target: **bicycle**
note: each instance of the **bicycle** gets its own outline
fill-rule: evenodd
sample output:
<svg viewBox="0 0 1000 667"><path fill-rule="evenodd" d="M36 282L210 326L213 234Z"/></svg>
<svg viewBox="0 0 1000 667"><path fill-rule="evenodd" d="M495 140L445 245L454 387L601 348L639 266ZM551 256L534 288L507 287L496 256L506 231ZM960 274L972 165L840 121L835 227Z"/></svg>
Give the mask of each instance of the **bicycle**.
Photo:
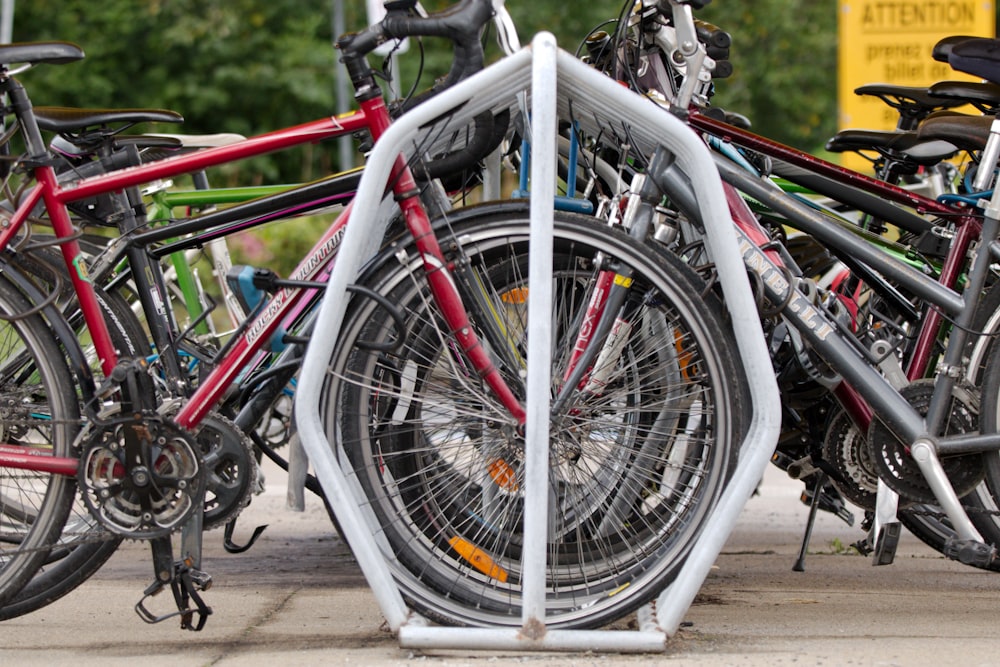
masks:
<svg viewBox="0 0 1000 667"><path fill-rule="evenodd" d="M793 201L720 158L719 163L723 178L778 215L783 224L790 224L802 229L833 249L868 285L883 285L883 293L888 294L904 311L913 307L890 291L899 286L922 301L930 302L933 306L922 322L920 332L909 351L897 353L909 364L905 369L892 370L899 363L893 354L863 352L869 364L880 361L887 377L899 378L901 386L910 382L909 397L918 407L924 405L924 401L932 401L933 409L931 419L934 428L940 428L948 413L942 394L947 395L957 378L936 381L936 399L929 398L933 390L927 382L918 382L928 368L928 362L942 328L942 311L946 312L951 324L947 348L942 348L943 364L960 368L963 353L958 342L966 338L965 330L977 330L974 306L980 303L979 291L984 283L980 282L966 288L968 308L959 305L947 291L939 290L940 286L956 285L972 241L978 238L980 220L970 209L957 209L892 188L772 142L702 112L697 105L689 109L682 94L695 94L706 81L706 46L700 46L689 53L677 52L688 68L687 76L678 76L679 85L671 90L670 102L676 113L682 114L693 128L792 165L777 171L788 178L863 209L876 208L875 215L893 221L901 220L904 227L910 225L914 231L928 231L927 222L909 217L857 193L854 187L860 187L883 197L953 221L956 228L937 286L921 285L926 279L918 279L909 271L900 272L900 264L849 239L847 234L831 225L829 220L804 210ZM906 497L926 502L942 501L953 524L959 520L964 522L958 532L960 536L947 550L953 557L958 556L955 544L967 541L975 546L961 556L982 567L994 563L989 545L984 545L976 528L990 530L978 520L975 527L941 478L948 477L942 474L931 457L922 462L919 470L914 462L896 449L886 431L877 429L873 432L879 440L881 448L872 456L880 468L866 480L885 477L892 487ZM664 46L662 52L668 56L685 43L684 38L693 39L692 44L698 43L695 28L688 18L678 18L677 6L670 2L674 21L671 28L664 28L656 37L674 46ZM964 457L957 454L968 450L951 449L957 455L949 459L948 475L956 477L961 494L973 489L983 469L975 464L975 455ZM762 235L742 201L734 198L731 202L735 213L743 211L741 225L759 246L780 251L780 245L765 231ZM852 483L870 469L862 466L867 452L862 439L848 440L848 470L853 473L837 481ZM783 309L787 305L777 294L769 293L767 281L789 283L802 280L800 278L776 280L776 274L756 268L763 282L762 292L777 311L793 322ZM844 383L838 385L839 396L860 424L867 425L871 420L855 396L844 396ZM965 415L974 414L974 408L961 407L963 401L958 399L951 416L957 423L951 427L967 431L975 429L971 418ZM891 540L882 533L883 524L877 518L871 546L876 548L876 561L888 554L879 550L891 546ZM972 269L962 278L983 281L989 276L988 262L979 252L978 267ZM803 362L815 366L816 360L812 355L817 341L808 341L810 334L800 321L800 333L807 342L802 348L809 351ZM687 203L682 186L668 185L664 176L661 188L674 187L668 193L675 202ZM795 277L794 261L771 250L768 260L789 268ZM819 380L837 385L840 375L821 372ZM885 402L876 403L876 415L881 409L903 410L901 402L890 409ZM660 9L668 9L662 2L643 11L659 16ZM843 324L833 323L834 329L851 339ZM981 242L987 248L991 240L988 229ZM873 500L875 491L866 481L865 487ZM920 481L921 473L934 479L927 483ZM836 364L820 353L819 357L836 368ZM993 445L985 436L982 442L987 449ZM979 312L978 319L982 322L989 312ZM917 312L911 310L908 320L916 320ZM976 191L985 190L981 178ZM607 125L591 132L609 131ZM991 158L984 157L985 164L992 164ZM989 335L980 337L980 341L989 341ZM855 344L861 351L867 346ZM671 42L675 31L677 42ZM700 80L692 71L700 72ZM842 356L836 363L845 363ZM951 306L943 305L950 300Z"/></svg>
<svg viewBox="0 0 1000 667"><path fill-rule="evenodd" d="M90 509L111 531L152 541L157 578L146 595L168 586L173 588L183 626L200 630L210 612L199 595L207 581L193 555L174 563L168 551L170 531L200 517L201 483L197 442L190 436L243 367L302 298L287 287L278 292L227 351L220 363L172 417L161 416L134 385L144 372L143 364L118 359L85 276L76 272L72 280L107 379L106 386L96 386L80 363L75 366L90 424L81 436L82 450L79 460L65 448L43 463L63 480L78 474ZM588 284L579 272L616 276L592 258L599 248L619 262L618 275L648 287L652 301L633 311L638 318L644 313L658 326L673 326L673 367L698 376L698 401L679 404L682 411L694 411L687 419L690 465L705 472L681 474L682 498L653 499L651 511L665 512L671 504L684 515L672 535L652 526L636 539L609 525L603 531L620 532L610 546L629 559L637 595L624 595L614 579L618 566L612 557L590 563L599 553L573 555L579 566L593 566L593 582L583 581L574 601L559 598L560 579L553 581L553 601L569 607L566 624L591 624L621 613L618 604L604 602L611 592L637 602L649 597L672 573L722 485L732 431L740 431L739 405L722 380L733 367L722 327L711 324L713 310L697 297L697 280L677 264L676 271L623 236L582 221L566 225L566 256L572 259L569 285ZM220 148L97 176L61 188L46 164L31 163L38 182L0 237L0 246L7 246L36 204L44 201L56 235L70 267L80 256L63 203L302 142L368 129L376 140L388 125L388 116L363 55L385 36L444 33L456 42L457 79L476 67L479 26L491 15L489 2L465 0L454 10L418 21L392 12L380 25L340 42L357 90L362 112L306 124ZM495 308L503 303L519 304L516 273L507 278L486 272L483 284L455 282L440 270L427 273L431 296L421 307L440 302L443 320L454 334L456 360L473 368L505 411L514 437L525 410L514 388L519 386L520 353ZM429 268L452 265L437 245L405 160L398 158L392 184L421 260ZM464 623L509 618L517 607L517 581L487 613L454 606L455 582L430 594L419 572L409 572L414 588L429 614ZM505 223L506 229L495 231L473 210L460 229L473 235L481 225L484 236L465 252L473 257L488 251L509 257L510 269L520 269L523 255L489 239L523 238L524 223ZM333 254L348 216L342 215L292 279L311 288ZM69 44L6 47L0 60L42 63L78 59L83 54ZM23 89L9 75L3 82L26 134L31 157L44 155ZM118 419L99 419L94 399L120 381L124 394ZM562 528L594 527L593 507L581 506ZM75 333L53 324L67 350L77 349ZM476 551L458 543L462 569L476 559ZM625 431L656 446L657 438L633 425ZM449 239L448 252L465 249L466 235ZM639 391L647 381L663 391L662 370L631 391ZM30 576L36 563L25 563L12 574L20 578ZM440 545L431 552L454 559L454 545ZM646 540L652 551L635 553L632 539ZM152 491L145 483L152 473L166 494ZM375 355L371 341L360 341L354 350ZM15 462L13 452L2 450L0 466ZM381 303L393 323L401 316L382 299ZM47 319L58 324L60 313L42 307ZM155 469L149 464L166 458L169 469ZM441 128L430 128L430 152ZM17 585L11 583L0 600L10 599ZM75 416L46 421L79 424ZM60 522L56 516L45 528L58 531ZM579 607L584 594L597 604ZM46 302L36 291L30 293L39 305ZM640 474L626 465L620 475ZM494 355L504 361L504 373L495 364ZM623 429L618 416L608 428ZM651 561L659 564L645 582ZM668 304L680 310L666 318ZM135 511L132 498L136 496L143 511ZM582 338L581 348L597 350ZM577 312L588 302L572 302ZM476 582L473 598L483 590ZM468 301L473 319L464 313ZM473 321L482 333L471 331Z"/></svg>

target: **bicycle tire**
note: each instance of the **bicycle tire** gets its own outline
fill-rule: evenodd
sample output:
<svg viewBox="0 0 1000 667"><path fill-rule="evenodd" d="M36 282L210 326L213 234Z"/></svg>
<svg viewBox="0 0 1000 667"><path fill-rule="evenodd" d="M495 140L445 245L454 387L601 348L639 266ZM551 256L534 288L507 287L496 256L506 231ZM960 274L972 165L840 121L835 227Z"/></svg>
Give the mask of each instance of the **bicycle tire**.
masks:
<svg viewBox="0 0 1000 667"><path fill-rule="evenodd" d="M74 438L81 425L79 408L74 382L58 342L43 318L36 313L26 317L9 318L28 311L31 302L4 276L0 276L0 387L6 414L0 426L3 430L2 441L35 446L56 456L71 456ZM0 543L0 605L7 603L25 587L45 561L51 548L57 544L75 496L76 480L72 477L5 468L0 471L0 530L4 536Z"/></svg>
<svg viewBox="0 0 1000 667"><path fill-rule="evenodd" d="M735 343L714 297L701 298L706 286L679 259L654 252L593 219L556 212L554 239L554 379L561 375L594 272L593 259L600 254L636 272L627 321L638 335L626 336L603 391L579 394L563 426L551 432L550 477L552 481L546 591L547 623L552 627L597 627L622 616L653 597L672 580L726 483L745 424L746 388L734 359ZM356 492L406 600L426 617L448 625L520 625L520 532L522 475L520 442L499 416L505 414L476 376L465 373L439 328L437 309L429 300L421 260L407 240L387 249L361 283L399 306L407 324L405 333L398 331L390 314L371 300L353 298L330 368L323 418L345 466L359 483ZM519 352L525 351L529 218L525 204L464 209L448 220L450 258L473 267L496 309L488 316L502 322ZM509 383L520 390L523 368L500 367ZM402 343L396 352L374 349L398 336Z"/></svg>
<svg viewBox="0 0 1000 667"><path fill-rule="evenodd" d="M70 593L96 573L116 551L122 541L121 537L101 530L93 525L93 521L81 499L76 497L67 520L63 538L36 573L17 595L0 607L0 621L18 617L42 608ZM125 300L120 294L94 289L109 326L109 333L116 349L122 356L136 356L148 354L148 345L145 334ZM66 538L66 532L73 534ZM151 384L147 389L153 391Z"/></svg>
<svg viewBox="0 0 1000 667"><path fill-rule="evenodd" d="M976 307L976 313L972 326L973 334L967 344L969 352L966 379L973 387L979 387L985 394L985 386L991 379L987 366L995 348L994 342L1000 330L1000 283L993 282L983 293ZM923 543L939 552L943 551L947 542L958 535L938 505L917 504L900 509L897 515L904 527ZM1000 546L1000 501L996 495L1000 490L1000 477L993 477L998 481L991 483L989 469L987 465L987 479L961 499L974 525L988 543ZM979 418L984 419L986 400L983 395ZM1000 562L993 562L987 568L1000 573Z"/></svg>
<svg viewBox="0 0 1000 667"><path fill-rule="evenodd" d="M970 516L986 541L994 546L1000 545L1000 518L995 514L1000 506L1000 452L984 453L986 473L984 483L977 488L977 492L985 487L985 493L977 494L983 502L983 507L987 512L973 512ZM1000 368L1000 346L992 345L985 359L982 388L980 418L980 430L984 433L1000 433ZM995 565L991 565L991 569L1000 569Z"/></svg>
<svg viewBox="0 0 1000 667"><path fill-rule="evenodd" d="M969 365L967 377L972 385L980 388L980 427L983 432L995 432L998 427L997 398L1000 393L1000 378L996 375L1000 367L1000 346L996 345L997 337L1000 333L1000 283L993 281L984 292L977 306L977 312L972 328L977 333L970 341ZM986 542L1000 547L1000 453L984 453L986 474L984 481L962 500L971 520ZM1000 572L1000 562L995 561L989 564L988 569Z"/></svg>

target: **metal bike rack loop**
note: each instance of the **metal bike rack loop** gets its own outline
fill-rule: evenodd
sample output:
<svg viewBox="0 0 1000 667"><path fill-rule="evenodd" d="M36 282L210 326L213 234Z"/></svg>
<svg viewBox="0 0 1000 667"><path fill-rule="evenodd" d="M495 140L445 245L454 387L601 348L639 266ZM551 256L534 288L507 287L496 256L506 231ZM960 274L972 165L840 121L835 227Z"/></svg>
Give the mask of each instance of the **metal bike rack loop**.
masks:
<svg viewBox="0 0 1000 667"><path fill-rule="evenodd" d="M778 390L760 324L735 239L720 180L707 146L684 123L559 49L551 33L539 33L529 46L415 108L395 122L377 143L368 160L353 207L354 217L376 212L395 157L410 150L425 125L449 112L455 120L470 120L474 115L529 90L532 119L532 175L529 326L533 337L528 352L525 503L522 608L521 628L457 628L432 626L407 608L379 545L379 537L364 524L365 509L352 496L349 475L339 465L319 416L324 376L346 311L346 288L366 260L374 256L387 222L375 219L355 220L347 227L314 330L324 332L309 343L296 393L296 420L303 445L350 545L387 621L403 647L425 649L662 652L669 637L675 633L765 469L777 441L780 419ZM730 317L738 333L739 355L751 388L753 419L740 451L739 464L675 581L651 604L640 610L637 631L547 629L545 625L545 578L551 323L551 258L556 158L557 117L567 117L571 97L574 117L584 116L586 111L632 120L651 145L662 144L676 155L677 163L691 179L708 231L706 246L716 266Z"/></svg>

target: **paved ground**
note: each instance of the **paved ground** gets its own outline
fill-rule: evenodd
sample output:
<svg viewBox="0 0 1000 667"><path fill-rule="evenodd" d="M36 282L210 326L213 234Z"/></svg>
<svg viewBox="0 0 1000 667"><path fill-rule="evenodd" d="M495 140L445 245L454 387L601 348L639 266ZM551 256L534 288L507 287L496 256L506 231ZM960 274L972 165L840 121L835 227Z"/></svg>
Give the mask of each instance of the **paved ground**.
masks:
<svg viewBox="0 0 1000 667"><path fill-rule="evenodd" d="M993 665L1000 662L995 620L1000 609L1000 575L974 570L944 559L907 535L892 566L874 568L868 560L842 548L860 537L860 532L827 515L819 518L805 572L791 571L807 509L796 500L800 486L773 469L747 507L739 526L687 616L687 626L670 642L666 655L508 654L457 652L418 654L400 648L383 626L381 615L354 561L313 498L304 514L286 512L281 475L269 472L269 490L245 511L246 524L271 523L258 545L244 555L226 555L220 547L221 534L212 533L205 568L212 573L216 584L205 596L215 612L202 633L181 632L173 621L154 626L144 624L131 609L152 576L144 545L126 544L99 574L66 598L35 614L3 623L5 637L0 654L1 665L71 665L75 667L147 664L238 666L317 665L402 665L413 667L536 665L567 667L664 663L683 665Z"/></svg>

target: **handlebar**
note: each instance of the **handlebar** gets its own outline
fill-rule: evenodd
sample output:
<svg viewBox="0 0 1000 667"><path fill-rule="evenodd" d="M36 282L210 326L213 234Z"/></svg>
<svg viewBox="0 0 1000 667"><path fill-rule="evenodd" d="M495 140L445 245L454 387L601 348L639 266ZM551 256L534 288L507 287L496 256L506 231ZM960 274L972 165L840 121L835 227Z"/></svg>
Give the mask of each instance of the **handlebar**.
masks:
<svg viewBox="0 0 1000 667"><path fill-rule="evenodd" d="M492 0L462 0L456 5L425 17L410 15L416 4L415 0L401 0L386 3L387 15L379 22L360 32L346 34L338 39L336 45L342 52L342 60L347 68L360 100L377 93L371 89L375 81L370 80L371 72L364 60L365 56L383 43L391 39L422 36L446 38L454 44L454 58L447 76L431 90L436 93L482 69L484 61L480 32L494 14Z"/></svg>
<svg viewBox="0 0 1000 667"><path fill-rule="evenodd" d="M454 55L451 67L446 77L438 81L428 90L396 106L392 113L402 113L482 69L484 65L484 54L480 35L487 22L494 16L493 0L462 0L458 4L428 16L413 15L417 0L401 0L384 4L387 14L381 21L360 32L347 34L338 39L336 45L342 52L342 58L356 91L355 97L359 102L374 98L381 94L365 56L390 39L423 36L446 38L453 43ZM489 112L484 112L475 118L472 135L464 148L429 161L418 170L418 178L438 178L472 168L501 141L507 126L507 116L495 117Z"/></svg>

